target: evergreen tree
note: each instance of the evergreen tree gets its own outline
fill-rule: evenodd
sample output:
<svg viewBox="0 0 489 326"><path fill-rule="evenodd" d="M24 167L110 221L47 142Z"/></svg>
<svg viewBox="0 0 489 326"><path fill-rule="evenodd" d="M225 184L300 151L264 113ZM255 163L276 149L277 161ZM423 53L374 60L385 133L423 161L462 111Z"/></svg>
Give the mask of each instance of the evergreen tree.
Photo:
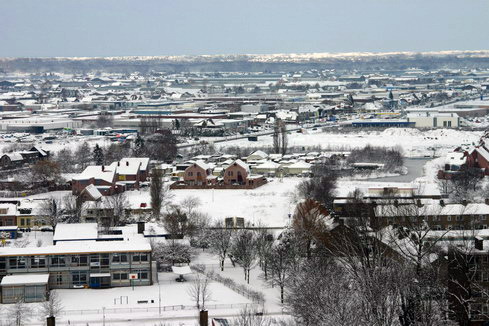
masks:
<svg viewBox="0 0 489 326"><path fill-rule="evenodd" d="M135 139L134 146L134 156L139 157L140 157L144 156L145 148L144 143L144 139L138 134L137 138Z"/></svg>
<svg viewBox="0 0 489 326"><path fill-rule="evenodd" d="M104 156L102 148L97 144L96 144L94 149L93 152L93 158L95 162L96 165L103 165L104 163Z"/></svg>

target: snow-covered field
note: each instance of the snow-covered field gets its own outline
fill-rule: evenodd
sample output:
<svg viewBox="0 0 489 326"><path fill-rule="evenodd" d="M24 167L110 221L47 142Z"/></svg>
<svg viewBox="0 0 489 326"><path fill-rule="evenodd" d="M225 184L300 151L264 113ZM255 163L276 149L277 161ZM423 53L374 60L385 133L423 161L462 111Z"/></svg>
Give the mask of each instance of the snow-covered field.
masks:
<svg viewBox="0 0 489 326"><path fill-rule="evenodd" d="M289 134L288 141L288 146L320 146L325 150L329 149L334 150L349 150L355 148L359 148L369 145L391 147L401 147L406 157L440 156L444 155L458 146L464 144L477 144L483 132L448 129L444 129L422 130L414 128L389 128L382 131L358 131L354 129L350 132L341 133L337 132L310 131L306 134L298 133L293 133ZM272 136L260 136L256 142L250 142L246 139L235 140L227 142L220 143L216 146L222 148L228 146L250 147L265 146L272 146Z"/></svg>
<svg viewBox="0 0 489 326"><path fill-rule="evenodd" d="M207 214L214 220L222 220L226 217L244 217L246 221L256 224L260 222L265 225L270 226L283 226L288 222L288 213L293 213L294 205L291 200L291 195L298 183L304 179L301 178L285 178L281 181L278 179L269 179L269 183L258 188L250 190L233 189L225 190L193 190L189 189L181 190L170 190L174 197L171 202L178 203L190 196L198 198L201 204L197 209L202 212ZM143 203L150 203L150 197L148 189L138 191L132 191L126 192L131 205L136 207Z"/></svg>

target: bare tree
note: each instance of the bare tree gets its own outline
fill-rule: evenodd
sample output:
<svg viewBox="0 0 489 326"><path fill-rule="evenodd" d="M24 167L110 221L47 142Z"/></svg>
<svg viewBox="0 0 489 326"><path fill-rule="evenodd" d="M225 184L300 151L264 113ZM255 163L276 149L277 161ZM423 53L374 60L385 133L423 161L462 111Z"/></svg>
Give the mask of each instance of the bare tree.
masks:
<svg viewBox="0 0 489 326"><path fill-rule="evenodd" d="M7 311L7 318L9 322L9 325L22 326L27 324L31 318L33 312L31 307L25 303L23 299L16 302L9 307Z"/></svg>
<svg viewBox="0 0 489 326"><path fill-rule="evenodd" d="M280 153L283 155L285 155L287 151L288 143L287 136L287 132L285 123L280 119L276 118L274 126L274 129L272 137L273 139L273 148L275 153Z"/></svg>
<svg viewBox="0 0 489 326"><path fill-rule="evenodd" d="M303 246L305 249L306 255L309 260L312 256L312 247L314 243L315 235L319 233L324 232L326 219L328 218L329 214L325 207L315 200L308 199L297 205L293 218L293 222L292 224L295 232L303 242Z"/></svg>
<svg viewBox="0 0 489 326"><path fill-rule="evenodd" d="M278 285L280 289L280 300L282 304L285 302L285 287L288 285L291 278L297 270L300 260L300 255L298 250L298 241L294 233L287 229L282 235L282 238L274 244L272 248L266 264L269 277L266 281L272 286Z"/></svg>
<svg viewBox="0 0 489 326"><path fill-rule="evenodd" d="M59 296L58 292L52 289L47 300L42 303L40 309L40 316L43 318L47 316L48 317L55 317L59 315L63 310L62 300Z"/></svg>
<svg viewBox="0 0 489 326"><path fill-rule="evenodd" d="M85 169L90 163L92 158L92 153L89 145L87 142L83 142L74 153L73 156L78 163L81 171Z"/></svg>
<svg viewBox="0 0 489 326"><path fill-rule="evenodd" d="M55 229L58 222L62 222L62 218L64 213L64 210L62 205L62 201L59 198L53 197L43 201L40 205L40 211L41 215L52 228Z"/></svg>
<svg viewBox="0 0 489 326"><path fill-rule="evenodd" d="M323 326L331 325L346 326L358 324L361 320L362 310L361 302L358 295L354 294L353 283L350 277L334 259L326 257L316 257L303 263L299 271L291 277L290 286L290 292L287 298L287 305L290 309L294 317L305 325L312 325Z"/></svg>
<svg viewBox="0 0 489 326"><path fill-rule="evenodd" d="M248 230L244 229L239 231L235 237L231 249L231 254L234 260L243 268L245 279L249 285L250 282L250 270L255 266L257 259L257 244L256 237L253 231Z"/></svg>
<svg viewBox="0 0 489 326"><path fill-rule="evenodd" d="M47 159L44 160L40 160L33 164L31 168L32 174L33 182L39 182L43 185L49 185L61 181L60 169L59 165L55 162Z"/></svg>
<svg viewBox="0 0 489 326"><path fill-rule="evenodd" d="M224 263L230 249L232 243L233 231L231 228L226 228L223 222L219 221L212 226L209 233L209 241L210 247L213 252L219 256L219 260L221 269L221 271L224 271Z"/></svg>
<svg viewBox="0 0 489 326"><path fill-rule="evenodd" d="M172 205L167 213L163 216L163 224L165 228L170 234L172 239L182 238L185 236L192 236L196 229L196 225L189 215L183 211L180 207L176 205Z"/></svg>
<svg viewBox="0 0 489 326"><path fill-rule="evenodd" d="M193 214L196 208L200 206L201 205L201 201L198 197L194 196L187 196L181 201L180 205L186 212L189 216Z"/></svg>
<svg viewBox="0 0 489 326"><path fill-rule="evenodd" d="M212 295L210 288L210 280L205 276L197 272L194 279L190 285L188 289L188 293L195 302L197 308L201 310L205 310L205 303L211 299Z"/></svg>
<svg viewBox="0 0 489 326"><path fill-rule="evenodd" d="M68 194L63 198L64 210L65 215L67 215L67 219L66 222L71 223L80 223L81 219L82 212L85 205L85 203L81 197Z"/></svg>
<svg viewBox="0 0 489 326"><path fill-rule="evenodd" d="M272 326L272 319L264 315L264 312L251 305L246 305L240 312L237 318L235 318L232 324L234 326Z"/></svg>
<svg viewBox="0 0 489 326"><path fill-rule="evenodd" d="M107 208L111 211L106 222L106 227L113 227L125 222L126 216L126 210L129 206L129 201L128 203L127 197L125 193L119 193L111 196L107 196L106 199Z"/></svg>

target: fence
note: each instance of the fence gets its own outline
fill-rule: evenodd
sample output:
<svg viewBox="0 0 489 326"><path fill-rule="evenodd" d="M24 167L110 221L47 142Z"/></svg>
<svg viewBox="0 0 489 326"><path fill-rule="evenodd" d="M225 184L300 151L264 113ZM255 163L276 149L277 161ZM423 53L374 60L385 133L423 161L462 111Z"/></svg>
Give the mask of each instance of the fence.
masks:
<svg viewBox="0 0 489 326"><path fill-rule="evenodd" d="M180 305L174 305L170 306L152 307L117 308L97 309L69 310L63 310L60 315L70 316L75 315L83 315L106 314L112 314L135 313L159 313L161 309L162 312L169 311L197 310L196 306ZM214 310L221 309L242 309L248 306L252 306L252 304L241 303L239 304L222 304L206 305L205 309L210 309Z"/></svg>
<svg viewBox="0 0 489 326"><path fill-rule="evenodd" d="M197 272L201 273L213 281L218 282L229 288L243 296L244 296L251 300L255 303L259 304L263 304L265 300L262 292L256 291L245 285L240 284L229 278L224 277L219 274L215 272L215 267L219 265L211 264L200 264L195 265L191 265L191 268ZM207 270L208 267L211 267L211 269Z"/></svg>

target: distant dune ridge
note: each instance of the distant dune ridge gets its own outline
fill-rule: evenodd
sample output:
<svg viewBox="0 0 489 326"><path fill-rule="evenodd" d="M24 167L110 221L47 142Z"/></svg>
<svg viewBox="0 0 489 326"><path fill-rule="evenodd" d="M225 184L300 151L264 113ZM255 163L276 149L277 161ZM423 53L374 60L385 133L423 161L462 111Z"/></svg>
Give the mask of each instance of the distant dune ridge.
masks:
<svg viewBox="0 0 489 326"><path fill-rule="evenodd" d="M101 57L0 58L0 67L4 72L19 71L31 72L42 71L66 71L79 72L97 70L112 72L124 72L132 70L145 72L150 70L165 71L285 71L307 69L362 69L369 68L373 70L380 69L403 69L407 67L412 67L430 69L443 67L448 68L489 68L489 50L478 50L476 51L444 51L422 52L378 52L318 53L262 54L203 55L161 56L135 56Z"/></svg>

